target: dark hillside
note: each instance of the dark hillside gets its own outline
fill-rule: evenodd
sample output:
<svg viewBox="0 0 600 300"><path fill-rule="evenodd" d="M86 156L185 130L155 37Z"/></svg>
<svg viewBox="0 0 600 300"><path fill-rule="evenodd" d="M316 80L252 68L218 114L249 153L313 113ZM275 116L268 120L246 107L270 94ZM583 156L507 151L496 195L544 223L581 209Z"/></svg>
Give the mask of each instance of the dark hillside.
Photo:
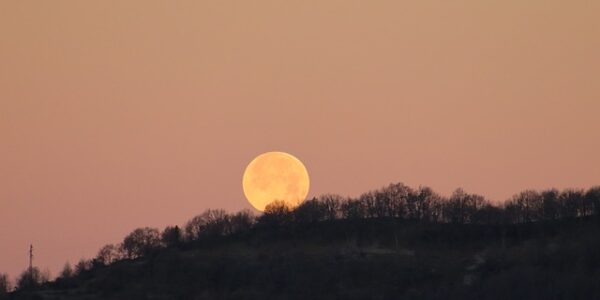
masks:
<svg viewBox="0 0 600 300"><path fill-rule="evenodd" d="M78 263L72 271L68 268L53 282L32 281L27 285L28 273L24 273L15 292L8 295L8 299L600 299L600 189L533 192L522 192L501 206L492 205L479 196L458 191L446 200L425 188L414 190L402 185L392 185L383 189L365 194L355 200L329 195L308 201L293 210L280 203L274 203L260 216L254 217L247 212L228 214L219 210L209 210L189 221L184 228L168 227L161 232L151 228L137 228L118 245L106 245L95 259Z"/></svg>
<svg viewBox="0 0 600 300"><path fill-rule="evenodd" d="M400 299L591 299L590 295L600 295L600 224L596 218L585 218L541 223L504 226L481 225L423 224L385 220L336 221L314 224L305 228L288 228L273 234L261 228L242 234L215 239L209 243L188 245L164 249L143 258L119 261L109 266L91 268L69 283L59 282L49 283L40 291L15 293L12 299Z"/></svg>

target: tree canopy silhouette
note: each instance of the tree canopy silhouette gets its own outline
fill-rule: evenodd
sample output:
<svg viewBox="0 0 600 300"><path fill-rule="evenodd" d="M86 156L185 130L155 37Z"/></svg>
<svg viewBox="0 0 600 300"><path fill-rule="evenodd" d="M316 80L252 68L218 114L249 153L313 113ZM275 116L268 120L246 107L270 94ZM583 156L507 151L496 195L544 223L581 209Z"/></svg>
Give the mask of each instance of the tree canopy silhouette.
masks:
<svg viewBox="0 0 600 300"><path fill-rule="evenodd" d="M171 295L179 299L204 298L230 298L261 299L273 294L284 295L291 293L306 298L338 298L351 299L374 298L459 299L551 298L557 294L535 288L541 286L583 298L587 295L600 295L600 263L600 186L585 190L571 189L525 190L500 203L494 203L482 196L457 189L447 198L426 187L411 188L401 183L395 183L352 197L327 194L312 198L293 208L281 201L270 203L262 214L256 215L247 210L231 213L218 209L209 209L192 218L182 226L168 226L162 230L146 227L134 229L120 243L103 246L94 259L80 261L72 268L68 263L53 283L36 268L24 272L16 281L16 296L45 288L62 289L79 289L84 286L103 295L120 295L115 298L146 299L148 290ZM12 289L9 278L0 274L0 299ZM226 291L240 289L242 294L234 297ZM576 274L577 282L559 274Z"/></svg>

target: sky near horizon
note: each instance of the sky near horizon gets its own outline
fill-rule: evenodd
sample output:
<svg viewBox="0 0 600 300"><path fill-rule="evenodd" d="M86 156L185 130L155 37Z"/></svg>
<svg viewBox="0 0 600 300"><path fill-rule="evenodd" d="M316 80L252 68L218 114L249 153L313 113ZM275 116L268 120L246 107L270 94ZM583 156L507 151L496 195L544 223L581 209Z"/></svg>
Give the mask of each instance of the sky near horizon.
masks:
<svg viewBox="0 0 600 300"><path fill-rule="evenodd" d="M524 189L585 188L600 184L600 2L539 0L489 1L154 1L0 1L0 271L15 276L26 268L29 243L35 244L35 265L56 275L65 262L93 257L103 244L118 242L135 227L181 224L207 208L250 209L240 186L244 168L256 155L268 151L287 151L304 162L311 177L310 197L329 192L351 196L398 181L414 187L424 184L445 195L460 187L499 202Z"/></svg>

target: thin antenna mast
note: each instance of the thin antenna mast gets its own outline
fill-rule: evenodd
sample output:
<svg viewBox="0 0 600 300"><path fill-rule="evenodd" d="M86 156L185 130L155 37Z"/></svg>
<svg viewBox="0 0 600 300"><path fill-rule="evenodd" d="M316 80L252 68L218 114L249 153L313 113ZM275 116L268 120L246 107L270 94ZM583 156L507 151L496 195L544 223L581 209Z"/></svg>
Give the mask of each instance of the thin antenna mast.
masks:
<svg viewBox="0 0 600 300"><path fill-rule="evenodd" d="M32 274L33 266L33 248L32 244L30 244L29 257L29 272L30 276Z"/></svg>

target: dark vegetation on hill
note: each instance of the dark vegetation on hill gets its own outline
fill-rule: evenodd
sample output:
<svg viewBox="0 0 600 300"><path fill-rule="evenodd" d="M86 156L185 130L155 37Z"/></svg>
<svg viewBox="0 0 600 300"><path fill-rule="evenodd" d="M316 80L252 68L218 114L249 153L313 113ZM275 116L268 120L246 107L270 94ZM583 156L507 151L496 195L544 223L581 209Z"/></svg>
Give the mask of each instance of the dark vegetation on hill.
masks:
<svg viewBox="0 0 600 300"><path fill-rule="evenodd" d="M393 184L353 199L328 194L305 202L296 209L290 209L280 202L274 202L257 218L247 211L229 214L221 210L209 210L192 219L181 229L176 226L163 229L140 228L127 235L121 244L104 246L94 259L81 261L72 269L68 264L55 281L48 281L36 268L24 272L17 281L15 292L3 293L9 289L8 279L0 277L0 299L600 299L600 186L587 190L571 190L523 191L501 205L493 205L480 196L459 190L447 198L438 195L428 188L412 189L402 184Z"/></svg>

